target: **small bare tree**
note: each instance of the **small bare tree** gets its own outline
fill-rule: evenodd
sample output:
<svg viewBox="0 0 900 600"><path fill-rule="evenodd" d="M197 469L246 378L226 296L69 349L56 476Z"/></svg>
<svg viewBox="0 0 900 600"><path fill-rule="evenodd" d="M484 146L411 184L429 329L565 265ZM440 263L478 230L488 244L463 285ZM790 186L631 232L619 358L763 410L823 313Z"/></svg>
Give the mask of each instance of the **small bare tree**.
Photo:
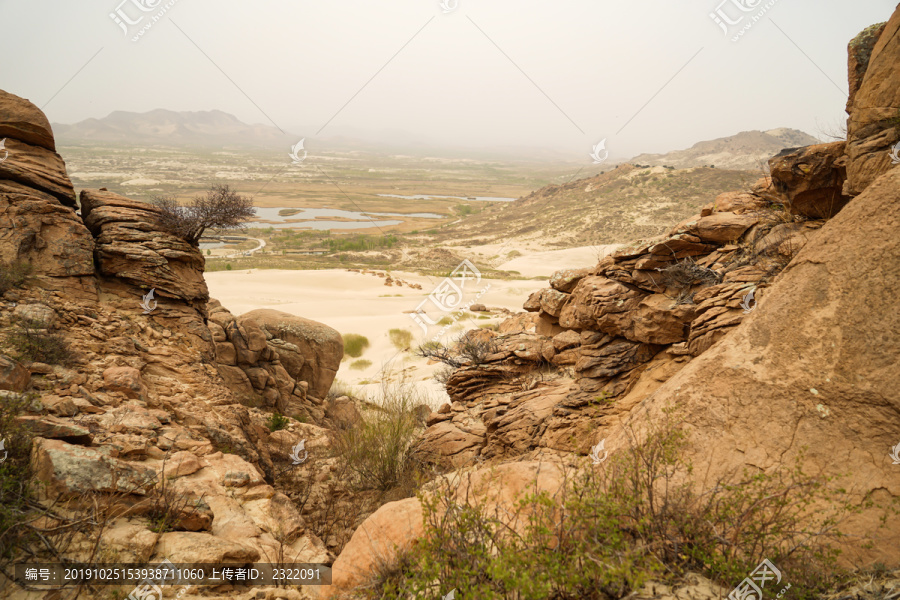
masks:
<svg viewBox="0 0 900 600"><path fill-rule="evenodd" d="M159 222L162 229L180 237L191 244L197 245L206 228L243 229L244 223L255 215L252 197L240 195L226 184L213 184L205 195L196 196L188 205L180 206L173 195L154 198L154 204L160 209Z"/></svg>
<svg viewBox="0 0 900 600"><path fill-rule="evenodd" d="M480 365L487 362L487 357L500 351L496 342L493 338L472 338L466 336L452 347L436 342L427 343L420 346L414 352L418 356L438 361L454 369L472 365Z"/></svg>

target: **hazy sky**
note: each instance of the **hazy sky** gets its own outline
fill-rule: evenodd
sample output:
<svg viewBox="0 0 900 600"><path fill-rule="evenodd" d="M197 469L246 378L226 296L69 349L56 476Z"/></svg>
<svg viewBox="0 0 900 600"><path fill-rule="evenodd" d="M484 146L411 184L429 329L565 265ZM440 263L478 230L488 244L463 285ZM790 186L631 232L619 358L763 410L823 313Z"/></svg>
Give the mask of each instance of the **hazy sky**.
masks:
<svg viewBox="0 0 900 600"><path fill-rule="evenodd" d="M795 127L816 135L845 119L847 42L863 28L888 19L896 6L895 0L717 0L444 0L451 12L443 13L439 0L276 0L251 2L230 0L0 0L0 87L43 106L52 122L70 123L120 110L137 111L165 108L178 111L220 109L250 123L268 123L310 139L346 135L397 144L412 140L456 147L544 148L579 155L605 137L612 157L671 150L745 130ZM709 15L717 9L735 24L728 37ZM140 23L130 26L128 36L110 16L118 7L120 16ZM172 5L137 42L130 39L168 5ZM736 43L730 40L747 23L754 23Z"/></svg>

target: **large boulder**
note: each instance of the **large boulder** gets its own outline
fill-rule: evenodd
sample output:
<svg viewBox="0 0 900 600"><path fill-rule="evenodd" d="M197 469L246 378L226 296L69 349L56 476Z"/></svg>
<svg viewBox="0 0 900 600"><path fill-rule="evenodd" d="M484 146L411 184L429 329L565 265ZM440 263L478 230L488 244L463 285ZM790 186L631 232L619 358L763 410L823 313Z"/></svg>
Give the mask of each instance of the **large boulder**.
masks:
<svg viewBox="0 0 900 600"><path fill-rule="evenodd" d="M159 209L153 205L121 196L112 192L83 189L80 196L84 223L96 239L96 258L101 274L121 279L143 290L155 289L159 296L181 299L195 306L204 306L209 296L203 273L205 262L199 248L175 235L160 230L158 223Z"/></svg>
<svg viewBox="0 0 900 600"><path fill-rule="evenodd" d="M0 163L0 192L11 191L21 186L42 192L53 197L65 206L76 207L76 199L74 189L66 172L64 160L57 154L50 124L41 110L31 102L0 89L0 139L6 139L4 158Z"/></svg>
<svg viewBox="0 0 900 600"><path fill-rule="evenodd" d="M900 406L897 395L900 348L900 208L900 170L893 170L868 187L814 236L767 291L765 299L736 329L689 364L643 401L641 413L659 414L676 405L689 425L690 457L695 466L708 463L711 471L703 471L708 482L728 472L786 469L797 456L804 456L806 472L837 476L839 485L852 491L851 501L864 508L866 499L887 505L900 498L900 479L887 451L900 441ZM879 527L880 510L866 507L842 524L853 560L900 565L900 518L890 515L885 527ZM614 427L608 437L608 446L627 445L627 430Z"/></svg>
<svg viewBox="0 0 900 600"><path fill-rule="evenodd" d="M858 56L856 67L850 75L851 91L859 80L859 72L864 70L861 81L848 106L847 181L844 192L851 197L859 194L878 177L893 168L890 152L891 148L900 141L900 70L896 69L900 61L900 10L896 10L888 22L879 33L880 25L871 31L867 30L850 45L860 47L860 52L851 52L851 62L854 55ZM870 55L866 50L871 45Z"/></svg>
<svg viewBox="0 0 900 600"><path fill-rule="evenodd" d="M3 217L3 225L0 230L0 263L17 260L30 263L34 272L51 277L85 276L94 274L92 251L93 240L75 213L75 191L66 173L64 161L56 152L51 129L45 115L33 103L0 89L0 140L5 140L0 169L0 213Z"/></svg>
<svg viewBox="0 0 900 600"><path fill-rule="evenodd" d="M153 488L156 482L156 474L152 469L110 457L107 453L97 449L69 444L63 441L41 438L36 438L32 448L31 463L35 478L45 484L40 493L51 499L60 498L71 498L85 493L102 492L112 492L143 495Z"/></svg>
<svg viewBox="0 0 900 600"><path fill-rule="evenodd" d="M308 394L318 399L324 399L335 377L343 355L343 343L340 334L335 330L321 323L286 313L270 309L258 309L244 314L241 318L243 323L250 319L280 342L270 340L280 361L292 378L309 383Z"/></svg>
<svg viewBox="0 0 900 600"><path fill-rule="evenodd" d="M419 498L409 498L383 505L360 525L332 566L332 585L312 589L319 599L335 598L369 582L381 568L389 566L399 553L409 549L424 533L424 512ZM556 464L532 461L512 463L470 471L455 472L428 485L425 494L443 496L437 504L440 511L452 505L483 506L488 514L501 514L510 515L506 524L523 531L528 519L521 515L517 504L526 494L546 492L552 496L561 490L565 478L563 469Z"/></svg>
<svg viewBox="0 0 900 600"><path fill-rule="evenodd" d="M54 138L49 121L43 112L35 105L29 101L13 94L0 90L0 138L10 138L54 152L56 151Z"/></svg>
<svg viewBox="0 0 900 600"><path fill-rule="evenodd" d="M843 195L842 190L846 177L844 152L846 147L846 142L840 141L784 151L769 160L773 191L782 198L792 214L818 219L832 217L845 206L849 198Z"/></svg>
<svg viewBox="0 0 900 600"><path fill-rule="evenodd" d="M17 361L4 355L0 355L0 390L5 390L15 392L22 392L26 390L30 383L31 374L24 366Z"/></svg>

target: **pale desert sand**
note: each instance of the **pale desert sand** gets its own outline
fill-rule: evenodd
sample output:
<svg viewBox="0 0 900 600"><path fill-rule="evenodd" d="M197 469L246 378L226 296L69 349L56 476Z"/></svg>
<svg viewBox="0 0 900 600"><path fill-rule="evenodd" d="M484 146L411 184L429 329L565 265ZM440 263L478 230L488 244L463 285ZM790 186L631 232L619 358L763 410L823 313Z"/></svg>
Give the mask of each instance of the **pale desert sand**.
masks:
<svg viewBox="0 0 900 600"><path fill-rule="evenodd" d="M438 334L443 327L430 326L427 336L406 311L414 311L443 280L410 273L391 272L392 278L421 285L423 290L413 290L406 286L385 286L382 277L343 270L244 270L205 273L211 297L217 299L236 316L258 308L270 308L325 323L343 334L352 333L364 335L371 343L360 358L372 362L371 366L361 370L349 368L355 359L345 359L339 370L337 379L376 401L384 381L396 382L403 377L428 397L426 401L436 408L447 399L441 386L432 380L433 374L441 365L428 365L425 360L391 345L389 329L405 329L413 335L413 348ZM483 279L479 282L470 281L464 290L463 305L472 302L481 291L487 289L476 301L484 305L519 311L530 293L547 285L545 281L504 281ZM500 318L484 319L463 318L444 333L443 340L480 325L499 322ZM423 308L433 320L453 314L439 312L429 301Z"/></svg>
<svg viewBox="0 0 900 600"><path fill-rule="evenodd" d="M498 269L518 272L525 277L551 276L554 272L564 269L574 269L595 266L600 259L617 250L621 245L601 245L533 253L515 258L498 266Z"/></svg>

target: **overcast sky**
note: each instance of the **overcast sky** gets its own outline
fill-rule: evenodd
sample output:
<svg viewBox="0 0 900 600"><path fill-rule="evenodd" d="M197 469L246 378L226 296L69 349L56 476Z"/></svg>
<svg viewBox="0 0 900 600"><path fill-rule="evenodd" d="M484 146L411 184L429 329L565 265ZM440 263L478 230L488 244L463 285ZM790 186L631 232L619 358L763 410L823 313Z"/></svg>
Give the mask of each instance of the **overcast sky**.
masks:
<svg viewBox="0 0 900 600"><path fill-rule="evenodd" d="M532 147L580 154L605 137L612 157L667 151L746 130L794 127L815 135L845 119L847 42L863 28L889 18L896 5L895 0L595 0L444 0L451 11L444 13L438 0L272 0L268 1L204 0L0 0L0 87L41 105L52 122L70 123L120 110L144 112L158 107L179 111L221 109L248 123L266 123L311 139L342 135L401 143L409 139L456 147ZM740 22L730 27L728 37L709 15L719 8L721 17ZM131 38L168 4L174 4L135 43ZM118 8L120 17L140 22L123 30L110 16ZM747 23L753 24L736 43L730 39Z"/></svg>

